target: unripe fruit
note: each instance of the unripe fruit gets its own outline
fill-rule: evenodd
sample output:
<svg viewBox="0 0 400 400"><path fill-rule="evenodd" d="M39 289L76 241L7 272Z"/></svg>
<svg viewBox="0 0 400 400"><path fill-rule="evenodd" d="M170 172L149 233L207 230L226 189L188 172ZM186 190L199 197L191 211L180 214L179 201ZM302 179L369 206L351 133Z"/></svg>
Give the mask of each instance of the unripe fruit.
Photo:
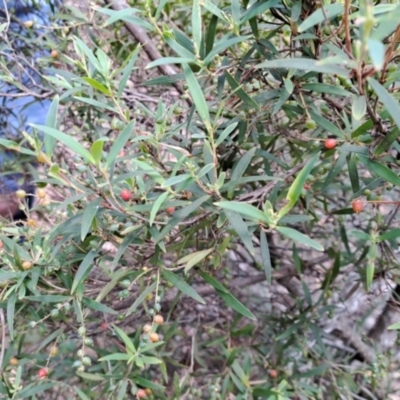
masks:
<svg viewBox="0 0 400 400"><path fill-rule="evenodd" d="M32 268L32 263L29 261L25 261L22 263L22 267L24 270L28 270Z"/></svg>
<svg viewBox="0 0 400 400"><path fill-rule="evenodd" d="M80 337L82 337L86 335L86 328L83 326L82 326L78 329L78 333Z"/></svg>
<svg viewBox="0 0 400 400"><path fill-rule="evenodd" d="M43 164L47 162L48 162L48 160L46 154L42 152L40 152L37 156L37 158L38 162Z"/></svg>
<svg viewBox="0 0 400 400"><path fill-rule="evenodd" d="M49 355L53 357L57 356L58 352L58 350L57 346L53 346L50 350L49 354L51 354Z"/></svg>
<svg viewBox="0 0 400 400"><path fill-rule="evenodd" d="M325 140L324 147L329 150L332 149L336 147L337 143L336 139L332 138L329 138Z"/></svg>
<svg viewBox="0 0 400 400"><path fill-rule="evenodd" d="M357 199L352 202L352 208L354 212L359 213L363 210L364 206L364 205L363 201Z"/></svg>
<svg viewBox="0 0 400 400"><path fill-rule="evenodd" d="M127 189L122 189L124 190L121 190L120 196L123 201L129 201L131 198L131 191Z"/></svg>
<svg viewBox="0 0 400 400"><path fill-rule="evenodd" d="M29 219L27 222L28 226L32 227L32 228L36 226L36 221L32 219Z"/></svg>
<svg viewBox="0 0 400 400"><path fill-rule="evenodd" d="M308 129L314 129L316 126L316 122L314 120L310 119L308 119L305 123L305 127Z"/></svg>
<svg viewBox="0 0 400 400"><path fill-rule="evenodd" d="M146 390L140 389L139 388L136 395L138 399L142 399L147 398L147 395L145 391Z"/></svg>
<svg viewBox="0 0 400 400"><path fill-rule="evenodd" d="M16 192L16 196L18 199L22 199L26 197L26 193L25 191L21 189L22 190L17 190Z"/></svg>
<svg viewBox="0 0 400 400"><path fill-rule="evenodd" d="M46 196L46 191L44 189L40 188L37 189L37 194L40 199L44 199Z"/></svg>
<svg viewBox="0 0 400 400"><path fill-rule="evenodd" d="M33 26L34 22L31 20L26 21L24 22L24 26L29 29L30 28Z"/></svg>
<svg viewBox="0 0 400 400"><path fill-rule="evenodd" d="M38 377L41 379L43 379L47 377L48 373L48 369L46 368L41 368L38 372Z"/></svg>
<svg viewBox="0 0 400 400"><path fill-rule="evenodd" d="M158 314L154 316L154 322L159 325L163 324L164 320L162 315Z"/></svg>
<svg viewBox="0 0 400 400"><path fill-rule="evenodd" d="M149 337L151 341L151 342L155 343L153 342L158 342L160 340L159 335L155 332L151 332L149 335Z"/></svg>
<svg viewBox="0 0 400 400"><path fill-rule="evenodd" d="M9 360L9 364L13 366L14 366L18 365L19 361L17 358L13 357Z"/></svg>
<svg viewBox="0 0 400 400"><path fill-rule="evenodd" d="M151 395L152 394L152 390L150 388L146 388L145 391L145 392L147 395Z"/></svg>
<svg viewBox="0 0 400 400"><path fill-rule="evenodd" d="M150 332L152 328L151 325L147 324L143 326L143 331L144 333L148 333Z"/></svg>

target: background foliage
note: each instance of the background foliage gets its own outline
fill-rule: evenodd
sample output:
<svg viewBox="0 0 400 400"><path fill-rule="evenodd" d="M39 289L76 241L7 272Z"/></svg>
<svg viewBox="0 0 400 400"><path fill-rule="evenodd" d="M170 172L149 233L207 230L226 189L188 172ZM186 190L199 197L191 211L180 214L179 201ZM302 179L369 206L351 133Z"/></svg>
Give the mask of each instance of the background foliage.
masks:
<svg viewBox="0 0 400 400"><path fill-rule="evenodd" d="M90 4L86 11L67 5L57 17L54 68L46 83L55 91L47 125L33 127L44 134L44 148L32 142L31 152L43 164L35 176L39 189L36 204L24 226L2 225L1 281L2 329L2 395L13 399L63 395L67 398L244 399L385 399L394 388L389 373L397 367L391 351L372 352L392 321L384 322L386 300L395 301L398 270L396 254L400 232L396 216L398 210L400 110L398 102L400 14L398 2L313 2L309 1L197 1L189 2L149 2ZM378 326L364 325L371 311L361 307L356 321L343 320L340 313L356 295L382 308ZM152 42L142 42L148 34Z"/></svg>

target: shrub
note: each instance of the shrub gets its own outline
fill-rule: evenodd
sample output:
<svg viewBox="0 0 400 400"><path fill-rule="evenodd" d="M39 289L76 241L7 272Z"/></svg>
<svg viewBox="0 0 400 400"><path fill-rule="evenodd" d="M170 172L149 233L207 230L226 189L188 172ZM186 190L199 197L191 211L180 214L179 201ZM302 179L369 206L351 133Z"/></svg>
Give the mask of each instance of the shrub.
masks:
<svg viewBox="0 0 400 400"><path fill-rule="evenodd" d="M397 262L390 248L396 247L400 231L394 218L397 210L399 116L397 59L400 15L397 4L333 3L320 8L310 2L197 2L144 2L122 10L92 4L87 15L72 7L58 17L65 27L58 30L57 64L47 80L56 92L45 125L33 125L43 136L43 144L31 143L43 167L37 171L37 186L51 193L48 198L38 192L35 209L41 220L20 227L4 224L2 240L2 305L6 309L8 346L2 361L6 374L0 392L22 398L51 390L81 398L156 398L253 399L369 398L367 393L382 395L390 353L376 358L348 334L346 344L356 350L347 354L336 349L331 338L339 331L342 338L354 327L344 325L335 309L361 286L379 301L376 289L384 278L396 283ZM346 364L356 351L366 362L364 375ZM242 276L237 265L242 254L247 259L246 272L260 271L253 276ZM146 31L164 55L158 58L156 47L146 40ZM217 295L211 308L211 292Z"/></svg>

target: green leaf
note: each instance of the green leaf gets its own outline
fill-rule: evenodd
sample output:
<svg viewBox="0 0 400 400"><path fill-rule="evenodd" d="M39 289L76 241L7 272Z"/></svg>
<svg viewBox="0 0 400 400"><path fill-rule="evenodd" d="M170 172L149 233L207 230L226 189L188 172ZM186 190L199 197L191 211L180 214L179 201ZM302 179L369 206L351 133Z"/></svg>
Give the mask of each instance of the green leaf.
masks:
<svg viewBox="0 0 400 400"><path fill-rule="evenodd" d="M371 242L369 247L367 263L366 270L366 290L369 291L372 285L375 269L375 261L376 257L377 247L376 243L372 242Z"/></svg>
<svg viewBox="0 0 400 400"><path fill-rule="evenodd" d="M83 241L90 230L94 219L99 209L100 204L103 198L99 197L87 205L85 209L82 217L81 234L81 240Z"/></svg>
<svg viewBox="0 0 400 400"><path fill-rule="evenodd" d="M388 182L392 183L393 185L400 186L400 177L394 172L386 166L375 161L370 160L366 157L362 156L357 156L360 160L367 168L370 172L377 175L382 178Z"/></svg>
<svg viewBox="0 0 400 400"><path fill-rule="evenodd" d="M247 40L252 36L249 35L245 36L236 37L228 39L224 38L219 41L214 47L211 52L207 55L203 62L203 64L207 66L213 59L215 56L221 53L231 46L235 46L234 45L242 42Z"/></svg>
<svg viewBox="0 0 400 400"><path fill-rule="evenodd" d="M118 86L118 99L120 99L123 92L126 86L126 84L128 80L132 73L135 63L136 62L138 53L141 48L141 46L137 46L135 50L131 53L129 61L125 68L124 67L123 73Z"/></svg>
<svg viewBox="0 0 400 400"><path fill-rule="evenodd" d="M212 277L202 271L199 271L200 276L208 283L215 288L218 294L224 301L227 305L240 314L248 318L254 320L258 320L251 311L250 311L230 293L227 289L223 288L225 290L219 290L219 287L222 285Z"/></svg>
<svg viewBox="0 0 400 400"><path fill-rule="evenodd" d="M14 339L14 329L15 311L15 307L17 299L17 296L15 292L8 297L7 302L7 316L6 314L7 319L7 323L8 333L12 342ZM5 327L2 328L5 329Z"/></svg>
<svg viewBox="0 0 400 400"><path fill-rule="evenodd" d="M400 228L396 228L388 231L387 231L378 237L378 240L381 241L394 239L398 237L400 237Z"/></svg>
<svg viewBox="0 0 400 400"><path fill-rule="evenodd" d="M256 222L263 222L268 224L270 222L266 214L257 208L249 204L235 201L223 201L221 202L214 203L215 206L223 208L225 210L227 210L242 214Z"/></svg>
<svg viewBox="0 0 400 400"><path fill-rule="evenodd" d="M127 361L129 360L131 356L125 353L113 353L100 358L99 361Z"/></svg>
<svg viewBox="0 0 400 400"><path fill-rule="evenodd" d="M46 119L46 126L50 127L51 128L56 128L57 124L57 118L59 106L59 103L60 99L58 95L55 95L53 100L48 111ZM55 141L53 136L47 135L46 135L44 139L45 150L48 157L51 157L53 154Z"/></svg>
<svg viewBox="0 0 400 400"><path fill-rule="evenodd" d="M162 273L163 277L177 289L183 293L184 294L192 298L202 304L206 304L203 298L197 294L197 292L183 280L180 277L173 273L164 269L163 268Z"/></svg>
<svg viewBox="0 0 400 400"><path fill-rule="evenodd" d="M192 13L192 31L193 41L195 45L195 52L197 56L199 56L202 42L202 23L201 12L200 1L198 0L193 0Z"/></svg>
<svg viewBox="0 0 400 400"><path fill-rule="evenodd" d="M323 5L323 12L321 8L320 8L315 11L304 21L302 22L298 28L299 33L303 32L314 26L323 22L327 22L332 19L338 15L343 14L344 8L343 4L330 4L328 5Z"/></svg>
<svg viewBox="0 0 400 400"><path fill-rule="evenodd" d="M212 248L195 252L183 257L177 261L177 265L186 264L185 269L185 273L187 273L193 266L197 264L215 250Z"/></svg>
<svg viewBox="0 0 400 400"><path fill-rule="evenodd" d="M240 179L246 171L249 166L257 148L253 147L253 148L239 158L239 160L232 171L231 176L231 181L236 181ZM228 197L230 198L232 197L234 192L235 186L232 186L228 191Z"/></svg>
<svg viewBox="0 0 400 400"><path fill-rule="evenodd" d="M154 291L157 285L157 282L153 282L153 283L144 289L136 299L126 312L126 316L130 315L135 312L138 306L143 303L147 296Z"/></svg>
<svg viewBox="0 0 400 400"><path fill-rule="evenodd" d="M400 129L400 107L397 100L391 95L387 91L382 85L373 78L369 78L368 81L370 85L374 90L380 100L386 108L390 114L399 129Z"/></svg>
<svg viewBox="0 0 400 400"><path fill-rule="evenodd" d="M326 178L321 190L323 190L327 188L332 182L335 177L341 172L346 162L347 153L343 152L342 152L336 162L332 167Z"/></svg>
<svg viewBox="0 0 400 400"><path fill-rule="evenodd" d="M359 191L360 189L359 178L357 166L356 158L354 155L350 154L347 156L347 160L349 176L353 192L354 193Z"/></svg>
<svg viewBox="0 0 400 400"><path fill-rule="evenodd" d="M353 97L352 110L352 114L353 118L357 121L360 121L364 116L366 112L366 101L365 96L360 95L362 96L355 96Z"/></svg>
<svg viewBox="0 0 400 400"><path fill-rule="evenodd" d="M259 15L260 15L269 9L275 7L278 3L279 5L279 0L268 0L270 1L256 2L250 8L246 10L244 14L243 14L239 23L239 25L242 25L249 20Z"/></svg>
<svg viewBox="0 0 400 400"><path fill-rule="evenodd" d="M284 59L278 59L265 61L259 64L255 65L254 69L255 68L262 68L270 69L279 68L290 69L294 68L300 70L310 71L319 73L334 74L345 77L349 76L349 71L343 68L333 64L324 63L324 60L317 60L302 58L286 58Z"/></svg>
<svg viewBox="0 0 400 400"><path fill-rule="evenodd" d="M55 382L48 382L41 384L33 383L25 387L19 392L18 393L18 398L20 399L29 397L32 398L37 394L42 393L52 388L58 384Z"/></svg>
<svg viewBox="0 0 400 400"><path fill-rule="evenodd" d="M255 256L255 251L252 243L252 239L247 226L239 214L233 211L225 210L225 214L233 228L236 232L251 255Z"/></svg>
<svg viewBox="0 0 400 400"><path fill-rule="evenodd" d="M278 225L275 229L283 235L293 240L313 248L319 251L324 251L323 247L317 242L313 240L307 236L296 230L291 228L279 226Z"/></svg>
<svg viewBox="0 0 400 400"><path fill-rule="evenodd" d="M187 180L189 179L193 179L194 180L190 174L184 174L180 175L174 176L165 181L161 186L164 187L169 187L177 184Z"/></svg>
<svg viewBox="0 0 400 400"><path fill-rule="evenodd" d="M113 325L113 328L118 335L124 343L127 350L128 350L132 353L135 353L136 349L132 341L129 337L122 329L115 325Z"/></svg>
<svg viewBox="0 0 400 400"><path fill-rule="evenodd" d="M290 187L286 199L288 200L288 204L281 209L278 214L280 218L287 214L291 210L298 200L299 197L311 171L315 163L319 157L320 153L318 152L312 157L297 176Z"/></svg>
<svg viewBox="0 0 400 400"><path fill-rule="evenodd" d="M374 156L378 156L387 151L394 142L400 135L400 130L396 125L391 131L387 133L384 137L378 144L375 148L374 151Z"/></svg>
<svg viewBox="0 0 400 400"><path fill-rule="evenodd" d="M73 294L76 290L79 284L83 282L86 278L90 272L94 265L93 261L97 255L97 251L93 250L91 250L85 257L82 261L75 276L72 286L71 290L71 294Z"/></svg>
<svg viewBox="0 0 400 400"><path fill-rule="evenodd" d="M100 166L101 161L103 153L104 140L100 139L94 142L91 147L91 153L95 162L96 166Z"/></svg>
<svg viewBox="0 0 400 400"><path fill-rule="evenodd" d="M112 94L108 88L103 85L99 82L92 78L86 77L82 79L94 88L103 93L109 96L112 96Z"/></svg>
<svg viewBox="0 0 400 400"><path fill-rule="evenodd" d="M254 100L241 88L239 84L231 74L230 75L228 71L225 71L225 76L229 84L233 90L236 95L245 103L248 108L252 109L259 110L259 104Z"/></svg>
<svg viewBox="0 0 400 400"><path fill-rule="evenodd" d="M393 324L388 327L387 329L392 330L400 330L400 322L397 322Z"/></svg>
<svg viewBox="0 0 400 400"><path fill-rule="evenodd" d="M183 64L183 68L190 93L197 110L201 119L205 125L207 130L211 133L212 127L209 112L208 106L201 88L195 76L190 68L187 64Z"/></svg>
<svg viewBox="0 0 400 400"><path fill-rule="evenodd" d="M271 284L272 280L272 267L270 254L268 242L266 233L262 230L260 234L260 240L261 258L264 269L266 276L267 281L270 285Z"/></svg>
<svg viewBox="0 0 400 400"><path fill-rule="evenodd" d="M115 161L117 157L120 152L125 146L128 141L132 136L136 120L133 120L129 122L129 123L116 138L110 150L105 163L106 169L108 169Z"/></svg>
<svg viewBox="0 0 400 400"><path fill-rule="evenodd" d="M97 109L105 109L113 112L114 113L118 114L118 109L105 103L86 97L76 96L73 98L84 103L86 103L96 108Z"/></svg>
<svg viewBox="0 0 400 400"><path fill-rule="evenodd" d="M103 313L106 313L114 315L118 314L118 312L107 306L91 299L86 297L83 297L82 302L84 305L94 310L99 311Z"/></svg>
<svg viewBox="0 0 400 400"><path fill-rule="evenodd" d="M386 50L384 44L380 41L375 39L369 38L367 40L369 54L373 64L377 71L381 70L384 64L385 60L385 52Z"/></svg>
<svg viewBox="0 0 400 400"><path fill-rule="evenodd" d="M182 57L164 57L151 62L145 67L145 69L149 69L160 66L160 65L175 64L182 64L193 63L197 61L192 58Z"/></svg>
<svg viewBox="0 0 400 400"><path fill-rule="evenodd" d="M226 127L223 132L219 135L217 140L215 142L215 146L217 147L225 141L225 140L229 135L231 133L234 131L238 124L238 122L235 122Z"/></svg>
<svg viewBox="0 0 400 400"><path fill-rule="evenodd" d="M152 225L157 214L161 206L168 197L169 193L168 192L164 192L164 193L160 195L154 203L150 214L149 224L150 226Z"/></svg>
<svg viewBox="0 0 400 400"><path fill-rule="evenodd" d="M40 125L32 124L32 126L40 131L44 132L44 133L53 137L58 140L69 148L72 152L81 156L85 159L84 160L92 164L95 164L95 160L90 152L84 147L75 139L69 135L50 127Z"/></svg>

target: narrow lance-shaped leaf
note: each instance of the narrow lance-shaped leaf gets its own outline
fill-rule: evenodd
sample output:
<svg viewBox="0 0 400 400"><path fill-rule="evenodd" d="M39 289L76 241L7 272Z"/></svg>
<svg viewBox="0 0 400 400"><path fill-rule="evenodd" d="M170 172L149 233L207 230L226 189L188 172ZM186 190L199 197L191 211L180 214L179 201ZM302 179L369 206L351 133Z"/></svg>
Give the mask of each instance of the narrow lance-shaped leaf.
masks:
<svg viewBox="0 0 400 400"><path fill-rule="evenodd" d="M382 178L388 182L392 183L393 185L400 186L400 177L394 172L385 165L379 163L375 161L373 161L364 156L358 156L359 160L367 167L370 172L375 174Z"/></svg>
<svg viewBox="0 0 400 400"><path fill-rule="evenodd" d="M294 229L286 227L277 226L276 229L279 232L283 235L293 240L313 248L317 250L322 251L324 250L322 246L317 242L300 232Z"/></svg>
<svg viewBox="0 0 400 400"><path fill-rule="evenodd" d="M188 64L183 64L183 67L188 86L193 100L201 119L205 125L208 131L211 131L211 124L208 106L203 93L202 89L197 80L195 76L190 68Z"/></svg>
<svg viewBox="0 0 400 400"><path fill-rule="evenodd" d="M236 232L251 255L255 256L255 251L253 245L251 235L247 226L239 214L233 211L225 210L225 214L227 217L231 225Z"/></svg>
<svg viewBox="0 0 400 400"><path fill-rule="evenodd" d="M268 224L270 221L267 216L267 215L257 208L249 204L235 201L224 201L218 202L213 204L224 209L239 213L243 215L256 222L263 222Z"/></svg>
<svg viewBox="0 0 400 400"><path fill-rule="evenodd" d="M293 207L296 203L300 195L306 181L316 161L319 157L320 153L318 152L313 156L297 176L289 189L287 196L288 203L285 207L280 210L278 214L280 218L289 212Z"/></svg>
<svg viewBox="0 0 400 400"><path fill-rule="evenodd" d="M264 269L266 276L267 281L270 285L271 284L272 278L272 267L270 254L268 242L266 233L263 231L261 231L260 238L261 258Z"/></svg>
<svg viewBox="0 0 400 400"><path fill-rule="evenodd" d="M399 129L400 129L400 107L398 101L391 95L387 91L379 82L372 78L369 78L368 82L373 89L376 93L380 101L381 101L388 111Z"/></svg>

